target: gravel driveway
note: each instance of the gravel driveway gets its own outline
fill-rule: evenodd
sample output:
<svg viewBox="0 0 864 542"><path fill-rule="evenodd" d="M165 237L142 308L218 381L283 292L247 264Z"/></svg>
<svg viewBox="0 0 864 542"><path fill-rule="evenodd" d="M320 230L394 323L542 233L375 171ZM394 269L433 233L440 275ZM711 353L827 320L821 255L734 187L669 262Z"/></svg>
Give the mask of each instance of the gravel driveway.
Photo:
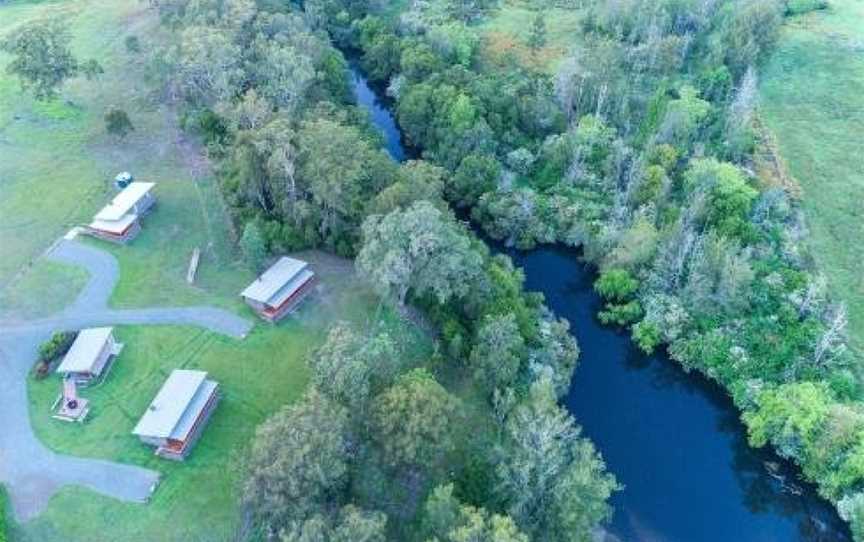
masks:
<svg viewBox="0 0 864 542"><path fill-rule="evenodd" d="M0 480L7 488L15 515L19 521L25 521L39 514L46 506L51 496L64 485L79 485L124 501L145 502L160 478L156 471L109 461L80 458L58 454L47 449L34 435L29 420L26 379L37 357L38 346L56 330L118 324L186 324L196 325L237 338L245 337L252 326L250 322L226 311L210 307L158 308L119 310L107 308L107 301L118 279L118 266L114 257L103 251L74 241L62 240L47 256L53 260L86 268L90 276L87 284L72 305L52 317L29 321L20 320L0 322L0 440ZM48 415L41 409L37 415Z"/></svg>

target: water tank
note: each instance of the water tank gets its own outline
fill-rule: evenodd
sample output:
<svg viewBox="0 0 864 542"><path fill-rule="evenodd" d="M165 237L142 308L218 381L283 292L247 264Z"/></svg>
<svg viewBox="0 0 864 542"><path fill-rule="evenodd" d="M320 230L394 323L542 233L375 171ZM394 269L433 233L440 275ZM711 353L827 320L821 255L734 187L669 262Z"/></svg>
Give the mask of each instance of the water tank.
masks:
<svg viewBox="0 0 864 542"><path fill-rule="evenodd" d="M129 172L120 172L115 178L115 187L120 190L124 189L134 180L132 174Z"/></svg>

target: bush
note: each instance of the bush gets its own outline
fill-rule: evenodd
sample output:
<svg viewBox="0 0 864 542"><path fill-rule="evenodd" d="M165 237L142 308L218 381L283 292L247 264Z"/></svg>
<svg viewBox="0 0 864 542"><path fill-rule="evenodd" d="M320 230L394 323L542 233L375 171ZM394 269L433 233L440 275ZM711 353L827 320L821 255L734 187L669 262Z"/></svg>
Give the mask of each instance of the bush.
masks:
<svg viewBox="0 0 864 542"><path fill-rule="evenodd" d="M112 135L116 136L120 139L124 139L130 132L134 131L134 127L125 111L113 107L111 110L107 112L104 118L107 132Z"/></svg>
<svg viewBox="0 0 864 542"><path fill-rule="evenodd" d="M594 285L595 291L601 295L604 299L612 301L624 301L634 294L637 290L639 286L639 282L628 271L621 269L612 269L604 271Z"/></svg>
<svg viewBox="0 0 864 542"><path fill-rule="evenodd" d="M8 508L8 497L4 487L0 486L0 542L7 542L8 538L8 524L6 512Z"/></svg>
<svg viewBox="0 0 864 542"><path fill-rule="evenodd" d="M131 35L126 37L124 42L127 51L131 53L136 53L140 52L140 42L138 36Z"/></svg>
<svg viewBox="0 0 864 542"><path fill-rule="evenodd" d="M605 309L599 312L599 319L604 325L608 325L612 324L620 326L624 326L640 319L643 315L643 311L641 305L636 299L629 302L620 304L610 303L606 305Z"/></svg>
<svg viewBox="0 0 864 542"><path fill-rule="evenodd" d="M42 344L39 348L39 357L42 362L49 364L54 360L66 354L77 336L77 332L55 332L49 340Z"/></svg>
<svg viewBox="0 0 864 542"><path fill-rule="evenodd" d="M632 330L632 339L643 352L648 355L652 354L655 349L659 346L662 341L662 335L660 329L654 323L643 320L634 326Z"/></svg>

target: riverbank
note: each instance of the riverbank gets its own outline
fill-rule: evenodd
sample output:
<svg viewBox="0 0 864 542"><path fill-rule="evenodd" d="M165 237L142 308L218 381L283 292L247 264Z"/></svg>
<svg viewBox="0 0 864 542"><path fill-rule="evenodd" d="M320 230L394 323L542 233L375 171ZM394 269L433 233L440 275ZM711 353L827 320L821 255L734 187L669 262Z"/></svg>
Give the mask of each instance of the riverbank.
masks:
<svg viewBox="0 0 864 542"><path fill-rule="evenodd" d="M851 540L847 527L828 503L819 497L812 486L800 481L797 469L768 450L748 447L745 429L732 402L721 388L697 373L686 373L664 353L649 357L638 351L627 335L600 325L595 316L603 303L593 289L594 275L575 250L562 247L545 247L522 253L494 244L496 250L506 253L526 272L526 289L542 293L551 310L568 320L581 348L580 363L564 403L605 457L609 468L626 488L611 499L615 512L608 533L623 540L650 540L722 542L736 541ZM402 140L391 111L380 108L381 100L371 117L390 143ZM355 63L351 71L359 104L370 103L361 98L370 87ZM391 152L395 160L405 152Z"/></svg>
<svg viewBox="0 0 864 542"><path fill-rule="evenodd" d="M861 271L861 263L864 259L864 221L864 169L860 166L864 151L864 44L864 4L854 0L830 0L828 8L789 19L782 31L775 51L762 71L760 89L760 111L766 125L776 137L780 153L792 175L803 188L802 204L809 228L808 243L820 269L827 274L831 295L847 305L849 316L849 339L859 358L864 360L864 275Z"/></svg>

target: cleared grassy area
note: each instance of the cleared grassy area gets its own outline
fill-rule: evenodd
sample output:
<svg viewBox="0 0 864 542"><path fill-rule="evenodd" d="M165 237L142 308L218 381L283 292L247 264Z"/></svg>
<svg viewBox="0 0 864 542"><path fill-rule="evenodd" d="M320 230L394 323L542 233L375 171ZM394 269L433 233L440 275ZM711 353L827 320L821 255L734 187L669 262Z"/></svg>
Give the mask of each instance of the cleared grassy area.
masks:
<svg viewBox="0 0 864 542"><path fill-rule="evenodd" d="M350 278L350 263L323 255L306 254L321 275L322 292L312 297L297 314L277 327L259 324L245 340L238 341L192 327L121 327L116 330L117 339L126 345L103 384L81 391L91 402L91 416L84 425L64 423L50 418L49 408L61 388L56 375L40 381L30 378L29 391L32 422L39 438L54 450L80 456L104 458L141 465L161 472L164 479L148 505L128 505L75 488L66 488L52 500L48 512L13 530L17 541L144 541L233 540L242 522L238 498L244 458L256 426L274 411L303 394L308 377L304 358L322 341L330 324L338 319L352 321L365 329L376 306L376 299L365 286ZM176 368L204 369L221 384L223 398L204 434L189 459L181 465L154 457L150 448L140 443L130 432L169 373ZM386 310L380 324L409 338L406 356L423 355L429 343Z"/></svg>
<svg viewBox="0 0 864 542"><path fill-rule="evenodd" d="M861 163L864 152L864 10L864 2L856 0L831 0L829 9L787 20L775 53L763 70L761 85L761 114L766 125L776 137L781 154L791 173L803 187L803 205L811 232L809 242L819 267L827 274L833 295L847 304L849 311L850 333L853 347L860 353L864 352L864 242L864 168Z"/></svg>
<svg viewBox="0 0 864 542"><path fill-rule="evenodd" d="M499 9L493 11L489 17L482 22L480 28L483 39L482 56L485 62L498 63L511 54L526 66L540 66L549 71L554 71L560 61L577 43L580 34L579 26L583 13L580 9L555 7L538 10L532 7L532 3L521 0L503 0ZM530 49L528 42L532 24L539 12L545 17L546 33L546 45L535 52Z"/></svg>
<svg viewBox="0 0 864 542"><path fill-rule="evenodd" d="M208 165L195 142L188 141L178 128L175 111L158 100L145 79L147 50L159 40L155 14L141 1L86 0L75 2L14 3L0 7L0 36L26 21L49 17L61 17L68 22L73 38L73 52L82 59L96 58L106 71L96 82L77 79L68 82L58 100L40 104L21 92L17 80L8 76L0 77L0 220L0 296L36 262L39 255L72 226L86 222L112 195L111 180L118 171L129 170L140 180L157 182L158 209L146 219L142 235L129 247L108 247L120 260L123 278L111 302L119 306L213 302L223 305L235 303L236 284L249 278L249 273L238 262L231 231ZM123 142L106 134L103 114L111 107L126 109L136 130ZM201 247L203 254L197 286L185 285L186 267L194 246ZM135 54L126 50L124 39L132 35L138 36L144 51ZM51 280L75 279L56 272ZM0 55L0 71L9 59Z"/></svg>
<svg viewBox="0 0 864 542"><path fill-rule="evenodd" d="M203 304L221 306L253 319L237 295L254 276L241 262L215 181L199 147L178 130L175 111L148 93L144 55L126 52L125 37L137 35L145 51L159 40L155 16L140 0L80 0L61 2L17 2L0 5L0 36L28 20L57 15L69 22L75 55L99 60L106 72L98 81L75 80L66 85L59 101L41 105L20 91L16 80L0 75L0 318L34 318L67 306L87 278L81 269L50 263L38 256L71 227L86 221L112 196L111 180L118 171L129 170L140 180L156 181L157 206L144 220L142 233L128 246L120 247L95 240L86 240L115 254L120 264L120 279L109 303L118 307ZM234 541L242 523L238 499L243 460L258 423L303 392L308 378L304 357L322 341L330 325L338 320L353 321L366 330L375 321L407 339L406 356L427 356L430 341L379 305L370 290L355 279L351 263L318 253L305 253L319 275L321 287L297 315L277 327L259 323L247 338L240 342L192 327L120 327L116 336L127 345L104 383L81 393L91 401L91 417L83 426L52 420L48 411L60 388L58 377L28 381L31 421L39 439L57 452L129 462L161 471L164 480L148 505L124 504L80 488L67 487L52 499L46 512L24 525L11 525L12 540L54 542ZM203 368L221 383L224 397L204 435L188 461L180 465L160 459L129 433L172 368ZM103 115L111 105L126 109L136 130L123 142L114 140L105 133ZM185 276L191 252L197 245L203 252L196 285L186 285ZM9 59L0 55L0 71Z"/></svg>
<svg viewBox="0 0 864 542"><path fill-rule="evenodd" d="M27 273L23 274L14 286L0 291L0 319L30 319L47 316L69 305L86 282L88 274L82 269L40 259ZM37 297L32 292L41 292Z"/></svg>

